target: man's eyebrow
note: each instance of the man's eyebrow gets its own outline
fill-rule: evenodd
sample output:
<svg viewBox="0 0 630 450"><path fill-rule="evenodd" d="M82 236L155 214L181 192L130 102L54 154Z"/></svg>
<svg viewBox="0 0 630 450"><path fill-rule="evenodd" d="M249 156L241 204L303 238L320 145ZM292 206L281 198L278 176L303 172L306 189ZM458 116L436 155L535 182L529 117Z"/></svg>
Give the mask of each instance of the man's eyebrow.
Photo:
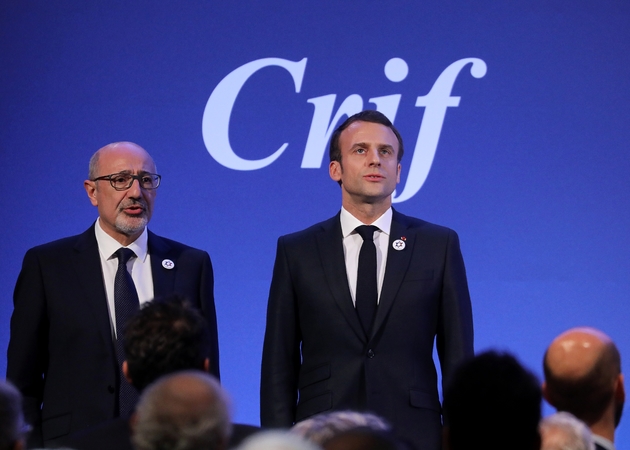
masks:
<svg viewBox="0 0 630 450"><path fill-rule="evenodd" d="M362 148L371 146L369 145L371 144L364 142L359 142L354 144L353 144L351 148L353 149L356 147L360 147ZM377 148L380 149L391 149L393 152L393 147L392 145L383 143L384 144L377 144Z"/></svg>

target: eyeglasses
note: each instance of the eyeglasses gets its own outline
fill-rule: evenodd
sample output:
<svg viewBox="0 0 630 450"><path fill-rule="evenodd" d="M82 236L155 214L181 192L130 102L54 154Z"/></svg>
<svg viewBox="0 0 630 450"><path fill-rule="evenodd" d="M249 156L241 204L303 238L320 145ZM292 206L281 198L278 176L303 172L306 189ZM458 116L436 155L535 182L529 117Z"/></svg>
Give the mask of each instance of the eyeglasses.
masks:
<svg viewBox="0 0 630 450"><path fill-rule="evenodd" d="M108 180L113 188L118 191L123 191L129 189L133 183L137 179L141 188L151 190L159 187L161 179L161 175L145 172L141 172L140 174L136 175L126 172L119 172L121 173L112 174L95 178L90 181Z"/></svg>

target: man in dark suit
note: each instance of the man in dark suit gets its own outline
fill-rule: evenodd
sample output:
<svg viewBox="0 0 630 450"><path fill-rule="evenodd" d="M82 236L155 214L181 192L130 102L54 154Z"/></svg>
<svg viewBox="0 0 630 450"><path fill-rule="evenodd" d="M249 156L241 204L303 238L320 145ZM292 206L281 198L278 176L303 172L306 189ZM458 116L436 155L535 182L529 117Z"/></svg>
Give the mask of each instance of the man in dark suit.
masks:
<svg viewBox="0 0 630 450"><path fill-rule="evenodd" d="M341 185L342 209L338 215L305 230L279 239L269 298L261 377L261 425L285 427L322 411L344 409L369 410L391 421L398 434L424 449L439 449L441 440L441 409L437 388L437 377L432 355L435 338L443 377L447 377L458 363L473 353L473 331L471 307L464 266L456 233L449 229L401 214L391 208L391 195L399 181L403 146L400 134L385 116L375 111L365 111L349 118L331 135L329 176ZM373 225L365 237L365 225Z"/></svg>
<svg viewBox="0 0 630 450"><path fill-rule="evenodd" d="M16 286L7 361L7 377L22 391L26 419L35 427L29 439L29 446L53 445L68 434L117 416L127 416L133 408L136 394L122 381L120 366L124 358L121 336L127 319L139 305L155 297L175 292L184 296L203 313L211 330L212 344L210 355L212 374L219 375L218 344L213 289L213 271L208 253L150 233L146 227L152 215L156 189L160 183L153 160L144 149L130 142L108 144L96 152L90 161L89 178L83 183L89 199L98 210L99 218L86 232L30 249L26 254Z"/></svg>
<svg viewBox="0 0 630 450"><path fill-rule="evenodd" d="M588 327L579 327L568 330L554 339L545 353L543 364L545 378L542 389L546 400L559 411L569 412L582 421L590 428L596 448L600 450L614 450L615 429L620 422L625 400L624 378L621 369L620 353L611 338L599 330Z"/></svg>

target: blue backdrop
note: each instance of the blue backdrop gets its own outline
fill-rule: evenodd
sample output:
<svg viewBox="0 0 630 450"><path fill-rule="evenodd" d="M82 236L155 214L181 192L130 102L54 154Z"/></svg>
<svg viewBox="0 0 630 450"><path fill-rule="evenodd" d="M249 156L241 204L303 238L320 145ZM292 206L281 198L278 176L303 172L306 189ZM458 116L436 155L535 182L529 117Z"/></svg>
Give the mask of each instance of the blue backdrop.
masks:
<svg viewBox="0 0 630 450"><path fill-rule="evenodd" d="M94 1L62 0L54 2L5 0L0 5L0 200L1 254L0 347L6 349L13 288L25 250L35 245L85 230L97 216L82 188L90 155L108 142L131 139L151 152L163 177L150 229L210 252L215 268L223 385L233 394L237 421L258 423L258 385L266 303L277 237L334 215L340 206L340 189L328 176L325 149L330 132L344 115L365 108L379 108L395 120L407 147L395 207L402 212L454 228L460 235L473 301L477 351L491 347L510 350L540 376L542 354L553 337L571 326L590 325L602 329L616 341L626 362L630 359L629 311L630 275L630 3L624 0L578 1L559 0L499 2L431 1L256 1L244 2ZM630 449L630 421L627 417L618 431L618 449Z"/></svg>

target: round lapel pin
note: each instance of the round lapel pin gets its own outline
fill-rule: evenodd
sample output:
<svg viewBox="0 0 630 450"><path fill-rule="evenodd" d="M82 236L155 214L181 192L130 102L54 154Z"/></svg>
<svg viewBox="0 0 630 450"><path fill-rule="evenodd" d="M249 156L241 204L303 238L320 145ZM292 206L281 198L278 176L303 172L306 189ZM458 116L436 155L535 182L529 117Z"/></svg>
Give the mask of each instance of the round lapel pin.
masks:
<svg viewBox="0 0 630 450"><path fill-rule="evenodd" d="M403 240L399 239L396 239L392 244L392 246L395 250L400 251L404 249L406 245L406 244Z"/></svg>
<svg viewBox="0 0 630 450"><path fill-rule="evenodd" d="M162 266L166 269L170 270L174 268L174 263L172 260L168 259L164 259L162 262Z"/></svg>

